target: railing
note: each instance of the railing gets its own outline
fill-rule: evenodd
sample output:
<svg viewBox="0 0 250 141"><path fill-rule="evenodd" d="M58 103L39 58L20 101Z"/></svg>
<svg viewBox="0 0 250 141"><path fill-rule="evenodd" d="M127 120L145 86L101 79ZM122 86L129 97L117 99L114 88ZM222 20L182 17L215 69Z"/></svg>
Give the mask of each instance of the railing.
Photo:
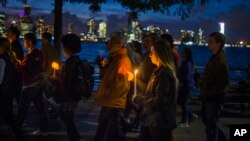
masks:
<svg viewBox="0 0 250 141"><path fill-rule="evenodd" d="M242 80L246 79L247 75L247 68L240 68L230 67L229 70L230 83L233 84L234 84ZM199 74L203 75L205 67L203 66L194 66L195 72L196 70Z"/></svg>
<svg viewBox="0 0 250 141"><path fill-rule="evenodd" d="M247 69L245 68L229 68L230 74L232 74L236 72L240 72L241 76L240 78L232 77L230 77L230 83L233 84L234 84L245 78L246 78L247 74ZM94 77L95 79L94 90L97 90L99 85L100 85L99 70L99 68L96 62L90 62L94 67L95 68ZM201 66L194 66L194 68L198 73L202 75L204 71L205 67Z"/></svg>

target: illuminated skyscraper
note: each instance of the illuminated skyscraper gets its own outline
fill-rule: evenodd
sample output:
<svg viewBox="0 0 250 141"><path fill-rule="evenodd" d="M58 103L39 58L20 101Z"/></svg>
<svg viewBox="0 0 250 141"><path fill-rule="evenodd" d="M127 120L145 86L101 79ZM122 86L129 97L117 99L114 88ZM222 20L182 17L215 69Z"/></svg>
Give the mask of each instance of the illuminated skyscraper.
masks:
<svg viewBox="0 0 250 141"><path fill-rule="evenodd" d="M205 44L205 38L203 32L204 32L200 27L198 31L197 43L198 45L202 45Z"/></svg>
<svg viewBox="0 0 250 141"><path fill-rule="evenodd" d="M33 27L31 15L30 16L31 12L31 6L26 4L25 6L24 4L24 12L20 12L19 14L20 22L21 35L25 35L24 34L32 32Z"/></svg>
<svg viewBox="0 0 250 141"><path fill-rule="evenodd" d="M6 18L6 14L4 13L0 13L0 36L4 36L5 34L5 28Z"/></svg>
<svg viewBox="0 0 250 141"><path fill-rule="evenodd" d="M193 44L194 40L194 31L190 30L181 30L181 41L180 39L181 43L188 44Z"/></svg>
<svg viewBox="0 0 250 141"><path fill-rule="evenodd" d="M96 25L94 19L90 19L87 23L88 29L88 34L91 35L95 35L96 31Z"/></svg>
<svg viewBox="0 0 250 141"><path fill-rule="evenodd" d="M101 21L99 24L99 31L98 29L99 34L99 38L104 39L106 38L107 26L106 22L105 21Z"/></svg>
<svg viewBox="0 0 250 141"><path fill-rule="evenodd" d="M141 41L142 31L138 20L135 20L131 21L131 33L129 35L129 40L132 41L132 40Z"/></svg>
<svg viewBox="0 0 250 141"><path fill-rule="evenodd" d="M219 22L220 28L220 33L224 34L225 30L225 23L223 22Z"/></svg>
<svg viewBox="0 0 250 141"><path fill-rule="evenodd" d="M72 34L73 32L73 23L71 21L69 24L68 22L67 32L68 34Z"/></svg>
<svg viewBox="0 0 250 141"><path fill-rule="evenodd" d="M45 21L43 16L39 16L38 18L37 16L36 25L36 34L38 38L41 38L42 36L43 31L44 33Z"/></svg>

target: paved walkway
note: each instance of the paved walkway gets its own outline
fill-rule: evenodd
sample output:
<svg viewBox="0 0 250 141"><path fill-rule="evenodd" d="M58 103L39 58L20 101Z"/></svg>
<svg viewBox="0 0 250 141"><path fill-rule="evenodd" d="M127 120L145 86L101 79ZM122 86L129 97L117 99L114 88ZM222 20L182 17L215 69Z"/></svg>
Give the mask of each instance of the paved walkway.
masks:
<svg viewBox="0 0 250 141"><path fill-rule="evenodd" d="M23 128L25 131L25 135L28 141L68 141L66 130L64 125L61 120L57 119L56 117L50 118L49 123L49 135L46 136L32 135L33 130L37 129L37 125L35 124L38 119L37 115L32 107L31 107L28 113L28 117L26 121L27 125ZM96 106L94 102L94 97L86 103L81 102L78 107L76 114L75 122L78 129L81 135L85 137L86 141L92 141L97 127L97 119L100 111L100 107ZM205 136L204 127L200 119L200 117L192 122L188 128L176 128L174 131L174 141L205 141ZM230 112L225 112L224 117L221 118L221 123L227 134L229 134L229 124L250 124L250 118L243 117L236 117L229 113ZM11 130L4 124L0 122L0 141L10 141L14 140L12 134ZM138 132L129 132L126 136L128 137L128 141L136 141L138 134ZM194 112L198 113L200 108L200 104L198 100L194 100L191 104ZM177 120L180 121L180 116L178 112Z"/></svg>

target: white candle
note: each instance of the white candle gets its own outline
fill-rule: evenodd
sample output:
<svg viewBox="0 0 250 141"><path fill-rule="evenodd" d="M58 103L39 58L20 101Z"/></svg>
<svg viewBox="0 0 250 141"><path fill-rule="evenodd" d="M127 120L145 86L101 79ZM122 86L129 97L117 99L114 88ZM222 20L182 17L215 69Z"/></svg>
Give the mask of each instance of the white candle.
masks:
<svg viewBox="0 0 250 141"><path fill-rule="evenodd" d="M51 77L56 78L56 71L57 70L53 69L53 76Z"/></svg>
<svg viewBox="0 0 250 141"><path fill-rule="evenodd" d="M137 95L137 76L138 70L135 70L134 73L134 94L133 98L135 98Z"/></svg>

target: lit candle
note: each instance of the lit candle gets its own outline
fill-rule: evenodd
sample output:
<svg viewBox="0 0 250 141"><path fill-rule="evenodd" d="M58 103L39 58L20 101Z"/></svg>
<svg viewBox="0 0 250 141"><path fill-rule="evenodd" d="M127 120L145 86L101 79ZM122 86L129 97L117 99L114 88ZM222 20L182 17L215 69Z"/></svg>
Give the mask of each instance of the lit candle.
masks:
<svg viewBox="0 0 250 141"><path fill-rule="evenodd" d="M133 100L137 95L137 75L138 71L137 68L134 72L134 91Z"/></svg>
<svg viewBox="0 0 250 141"><path fill-rule="evenodd" d="M55 78L56 78L56 70L59 70L59 64L57 62L53 61L51 65L53 69L53 73L52 77Z"/></svg>

